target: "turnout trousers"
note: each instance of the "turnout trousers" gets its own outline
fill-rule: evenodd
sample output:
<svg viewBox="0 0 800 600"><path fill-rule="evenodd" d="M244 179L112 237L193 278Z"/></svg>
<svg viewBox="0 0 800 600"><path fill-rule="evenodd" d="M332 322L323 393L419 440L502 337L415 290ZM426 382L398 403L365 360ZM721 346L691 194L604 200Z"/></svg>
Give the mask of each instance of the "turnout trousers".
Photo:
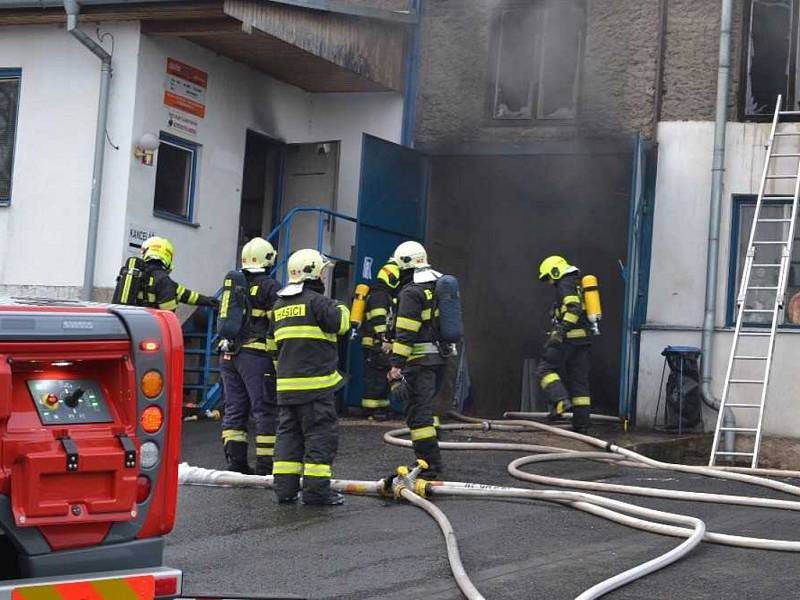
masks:
<svg viewBox="0 0 800 600"><path fill-rule="evenodd" d="M429 465L429 469L437 475L442 468L442 462L434 416L436 395L443 376L444 365L425 366L421 365L407 366L403 371L410 392L404 403L404 407L406 422L410 430L413 447L416 457L425 460Z"/></svg>
<svg viewBox="0 0 800 600"><path fill-rule="evenodd" d="M332 464L338 448L338 435L336 429L337 417L334 393L322 398L300 404L283 405L279 406L279 413L274 470L274 491L279 500L287 500L295 497L300 489L300 479L302 475L304 502L323 500L330 494L330 482L332 475Z"/></svg>
<svg viewBox="0 0 800 600"><path fill-rule="evenodd" d="M379 351L364 349L363 382L363 388L361 406L366 414L378 411L387 411L390 405L389 398L389 385L387 374L391 366L387 355Z"/></svg>
<svg viewBox="0 0 800 600"><path fill-rule="evenodd" d="M251 415L255 423L257 462L263 469L272 465L276 431L277 411L274 367L270 356L264 352L242 349L237 355L223 355L221 361L221 374L224 390L224 417L222 425L222 435L224 443L233 442L247 442L248 421Z"/></svg>
<svg viewBox="0 0 800 600"><path fill-rule="evenodd" d="M559 414L573 409L573 426L576 431L586 431L590 425L591 403L591 395L589 382L591 367L591 344L576 344L566 341L556 345L546 345L537 369L537 378L552 410Z"/></svg>

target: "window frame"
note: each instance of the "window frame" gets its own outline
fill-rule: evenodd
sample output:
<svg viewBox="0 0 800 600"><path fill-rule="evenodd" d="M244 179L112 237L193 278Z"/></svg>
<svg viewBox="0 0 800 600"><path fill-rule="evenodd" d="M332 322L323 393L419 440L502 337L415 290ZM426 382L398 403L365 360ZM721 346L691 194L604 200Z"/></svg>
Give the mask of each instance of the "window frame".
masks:
<svg viewBox="0 0 800 600"><path fill-rule="evenodd" d="M732 194L730 249L729 250L729 263L725 323L725 327L736 327L736 301L739 290L739 284L737 280L739 247L739 231L741 223L741 216L743 207L757 205L758 194ZM792 200L778 200L765 195L762 202L772 205L792 205ZM800 324L784 323L779 323L777 327L781 330L800 330ZM763 323L743 324L743 327L754 328L769 328L771 324ZM800 230L796 230L796 236L800 236ZM749 236L749 230L745 233Z"/></svg>
<svg viewBox="0 0 800 600"><path fill-rule="evenodd" d="M535 10L536 5L549 5L563 0L503 0L492 10L489 34L489 57L485 99L484 118L485 125L492 127L563 127L574 126L581 118L581 91L583 83L583 67L586 48L587 18L587 9L585 0L571 0L582 12L582 20L580 24L578 58L576 68L576 78L574 95L575 107L574 116L569 118L553 118L539 117L542 94L541 86L536 85L536 80L541 78L542 62L545 58L541 55L542 39L536 39L537 54L533 63L530 67L532 71L531 116L527 118L498 118L494 116L498 83L499 60L501 55L501 32L503 11L517 9L526 9Z"/></svg>
<svg viewBox="0 0 800 600"><path fill-rule="evenodd" d="M764 123L773 121L774 110L770 110L769 114L759 115L746 115L748 88L748 75L750 55L750 32L751 28L753 0L745 0L744 4L740 44L739 87L737 97L737 117L739 122L751 122ZM784 94L783 110L787 110L788 100L792 99L792 105L796 105L800 100L800 93L798 75L797 71L800 66L800 25L800 0L790 0L792 4L792 19L789 56L787 88L788 94ZM800 120L793 116L786 116L783 120L791 121Z"/></svg>
<svg viewBox="0 0 800 600"><path fill-rule="evenodd" d="M188 151L191 155L189 182L189 187L186 216L179 215L165 210L160 210L156 208L155 201L157 182L157 163L154 165L156 169L156 177L154 182L153 195L153 215L156 217L181 223L195 227L199 227L199 224L194 221L195 211L195 200L198 175L198 157L201 149L201 145L195 142L178 137L163 131L159 131L159 142L176 147L182 150Z"/></svg>
<svg viewBox="0 0 800 600"><path fill-rule="evenodd" d="M18 83L17 105L15 111L15 117L13 141L11 151L11 163L9 193L7 197L0 196L0 207L8 207L12 205L14 170L17 151L19 124L19 119L22 91L22 68L0 68L0 79L16 79Z"/></svg>

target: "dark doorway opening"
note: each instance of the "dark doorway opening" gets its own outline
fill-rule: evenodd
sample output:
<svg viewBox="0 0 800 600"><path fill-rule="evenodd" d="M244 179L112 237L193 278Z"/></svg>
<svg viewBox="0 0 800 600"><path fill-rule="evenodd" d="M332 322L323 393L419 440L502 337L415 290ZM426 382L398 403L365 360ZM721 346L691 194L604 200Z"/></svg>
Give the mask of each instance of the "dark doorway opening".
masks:
<svg viewBox="0 0 800 600"><path fill-rule="evenodd" d="M285 151L285 144L267 136L248 130L246 143L242 183L237 256L245 243L251 239L259 236L266 237L276 224L276 208L280 203L279 198L282 191L282 164Z"/></svg>

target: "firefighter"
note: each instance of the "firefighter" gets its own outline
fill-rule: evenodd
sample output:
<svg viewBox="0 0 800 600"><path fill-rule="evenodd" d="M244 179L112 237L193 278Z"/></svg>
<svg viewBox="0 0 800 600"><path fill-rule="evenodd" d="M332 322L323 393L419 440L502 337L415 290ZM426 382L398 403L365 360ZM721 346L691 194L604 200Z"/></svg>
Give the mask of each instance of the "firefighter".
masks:
<svg viewBox="0 0 800 600"><path fill-rule="evenodd" d="M350 327L350 312L346 306L325 296L321 277L328 264L320 253L312 249L303 249L292 254L288 261L289 284L279 292L273 311L272 335L277 349L277 393L279 414L273 473L275 496L278 502L289 503L297 500L301 475L303 479L303 504L322 505L338 505L344 502L343 496L331 489L332 465L338 446L336 427L337 415L334 395L344 384L344 379L338 370L338 337L347 333Z"/></svg>
<svg viewBox="0 0 800 600"><path fill-rule="evenodd" d="M392 350L392 317L394 310L395 297L400 281L400 269L393 261L389 261L379 270L376 282L371 286L366 302L366 319L362 327L362 345L364 356L364 377L361 407L369 418L385 417L389 407L389 385L386 374L391 366L389 356Z"/></svg>
<svg viewBox="0 0 800 600"><path fill-rule="evenodd" d="M433 321L435 308L434 295L436 280L442 275L430 267L425 248L417 242L409 241L399 245L395 251L393 257L400 270L400 290L390 368L388 379L393 382L392 389L397 397L403 401L407 425L411 431L411 439L416 456L425 460L430 467L421 474L426 479L436 479L443 468L434 419L434 399L441 381L445 360L437 343Z"/></svg>
<svg viewBox="0 0 800 600"><path fill-rule="evenodd" d="M554 420L571 410L573 414L572 424L574 430L580 433L586 433L590 424L591 399L589 379L591 365L590 350L591 346L590 325L585 314L584 302L580 271L561 256L550 256L542 261L539 268L539 279L554 286L556 294L553 310L553 327L548 336L537 371L537 378L550 406L550 419Z"/></svg>
<svg viewBox="0 0 800 600"><path fill-rule="evenodd" d="M179 303L194 305L208 306L214 308L218 307L219 303L216 298L203 295L173 281L169 274L173 270L174 247L168 239L157 237L151 237L143 243L143 257L145 262L144 287L140 292L139 305L166 310L175 311Z"/></svg>
<svg viewBox="0 0 800 600"><path fill-rule="evenodd" d="M226 339L221 362L221 373L224 389L224 417L222 425L222 438L229 470L247 474L253 473L247 461L248 441L247 429L250 413L254 419L256 431L256 475L268 475L272 473L277 411L275 384L275 373L268 345L269 314L276 299L279 285L268 273L276 260L276 253L271 243L257 236L244 245L241 254L241 266L247 282L247 293L249 297L249 318L245 319L237 339L229 346Z"/></svg>

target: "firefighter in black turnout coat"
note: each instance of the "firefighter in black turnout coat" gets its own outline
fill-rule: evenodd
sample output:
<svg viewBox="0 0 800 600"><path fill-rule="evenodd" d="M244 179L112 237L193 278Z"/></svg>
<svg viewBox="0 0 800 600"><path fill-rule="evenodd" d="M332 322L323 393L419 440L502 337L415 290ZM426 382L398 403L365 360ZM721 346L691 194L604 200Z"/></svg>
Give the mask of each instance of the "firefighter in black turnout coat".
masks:
<svg viewBox="0 0 800 600"><path fill-rule="evenodd" d="M334 393L344 385L344 379L338 370L338 337L350 331L350 314L346 306L325 296L321 274L328 264L319 252L305 248L292 254L288 261L289 285L279 291L273 310L272 336L277 348L277 389L279 416L273 471L275 496L279 503L296 502L303 477L303 504L334 505L343 504L343 496L330 489L332 465L338 446L336 427L337 418Z"/></svg>
<svg viewBox="0 0 800 600"><path fill-rule="evenodd" d="M440 352L434 327L435 309L434 293L437 279L442 275L430 268L425 248L417 242L409 241L399 245L392 256L401 273L401 289L398 299L398 309L395 324L396 334L392 352L389 379L394 382L392 388L394 392L404 403L406 421L410 430L412 443L416 456L426 461L430 468L421 474L425 479L436 479L441 472L442 464L436 429L434 423L434 398L441 382L445 360Z"/></svg>
<svg viewBox="0 0 800 600"><path fill-rule="evenodd" d="M573 414L572 424L575 431L585 434L590 424L591 400L589 381L591 366L590 351L591 347L590 324L585 313L585 306L580 271L560 256L550 256L540 263L539 279L554 286L556 297L553 309L553 327L545 344L537 371L537 378L549 402L551 419L559 419L562 414L571 410Z"/></svg>
<svg viewBox="0 0 800 600"><path fill-rule="evenodd" d="M223 340L221 363L221 373L224 389L224 419L222 425L222 438L229 470L247 474L252 473L247 461L248 437L248 421L252 413L256 430L256 475L268 475L272 472L277 413L275 383L275 373L267 342L269 326L269 314L276 299L279 284L268 274L276 259L276 252L268 241L258 237L252 239L243 247L241 255L242 271L246 279L249 314L236 340ZM219 318L226 318L222 311ZM229 307L223 305L223 312Z"/></svg>

